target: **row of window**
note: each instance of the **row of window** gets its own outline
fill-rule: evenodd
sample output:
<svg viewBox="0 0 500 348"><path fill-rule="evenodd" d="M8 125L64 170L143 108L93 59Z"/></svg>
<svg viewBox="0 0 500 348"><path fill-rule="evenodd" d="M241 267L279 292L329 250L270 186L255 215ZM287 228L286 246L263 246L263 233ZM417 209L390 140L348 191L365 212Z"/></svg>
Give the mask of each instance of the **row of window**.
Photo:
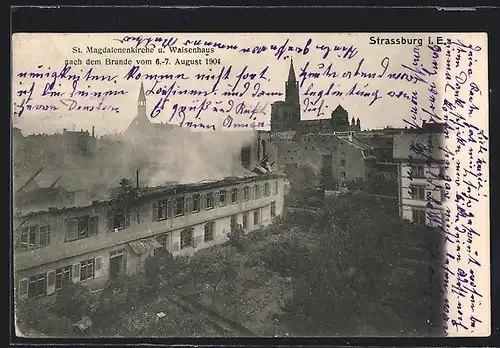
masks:
<svg viewBox="0 0 500 348"><path fill-rule="evenodd" d="M215 205L222 206L252 199L257 199L261 197L261 185L258 184L251 187L247 185L241 189L235 188L228 190L222 189L217 192L217 196L212 192L201 194L195 194L189 197L181 197L171 200L161 200L153 204L153 221L158 221L175 216L181 216L185 214L194 213L204 210L213 209ZM98 216L85 215L65 220L65 241L67 242L86 238L98 234ZM34 249L45 247L50 244L50 239L51 225L40 226L35 225L21 229L20 244L20 249L24 251ZM107 211L107 232L114 232L126 228L130 226L131 215L129 207L124 206L112 209ZM263 196L270 196L270 183L266 182L263 186ZM274 180L272 188L272 195L278 194L278 182ZM139 214L136 221L140 223Z"/></svg>
<svg viewBox="0 0 500 348"><path fill-rule="evenodd" d="M194 240L193 236L194 228L188 228L181 231L180 236L180 249L194 246ZM215 240L216 223L213 221L204 224L204 242L209 242ZM261 209L257 209L253 211L253 223L255 227L262 222ZM242 212L242 228L246 230L249 226L249 217L250 211ZM167 242L168 238L166 233L161 235L156 238L164 247L167 247ZM272 218L276 217L276 203L271 201L270 209L270 213ZM231 218L231 227L233 228L237 226L237 215L233 215Z"/></svg>
<svg viewBox="0 0 500 348"><path fill-rule="evenodd" d="M424 165L411 165L410 170L409 176L412 178L425 178L425 170ZM443 179L446 175L446 169L444 166L440 166L439 169L439 176Z"/></svg>
<svg viewBox="0 0 500 348"><path fill-rule="evenodd" d="M443 211L439 212L424 209L426 208L412 207L412 221L417 224L433 226L434 227L443 227L446 222L446 215Z"/></svg>
<svg viewBox="0 0 500 348"><path fill-rule="evenodd" d="M72 282L81 282L100 277L102 273L102 257L98 257L96 258L88 259L75 264L66 266L53 270L26 278L22 279L19 283L19 294L22 298L26 296L30 298L51 294L62 289L66 285Z"/></svg>
<svg viewBox="0 0 500 348"><path fill-rule="evenodd" d="M66 285L72 282L83 282L87 280L97 278L102 275L102 257L91 258L75 264L66 266L53 270L26 278L22 279L19 284L19 293L22 297L26 296L30 298L51 294L62 289ZM180 250L194 245L193 235L193 228L188 228L180 232ZM204 224L204 241L209 242L215 240L216 223L212 221ZM262 217L261 208L253 210L253 225L256 226L262 222ZM242 213L242 225L243 229L247 229L249 225L250 210ZM167 248L168 235L165 233L156 238L162 246ZM272 218L276 217L276 203L273 201L270 206L270 214ZM231 217L231 226L237 226L237 214ZM122 250L110 253L110 258L123 254Z"/></svg>
<svg viewBox="0 0 500 348"><path fill-rule="evenodd" d="M425 186L414 185L410 185L409 193L411 198L413 199L420 200L427 200ZM444 202L446 199L445 191L442 187L440 191L441 195L441 202Z"/></svg>
<svg viewBox="0 0 500 348"><path fill-rule="evenodd" d="M251 187L247 186L240 189L236 188L232 188L231 190L221 189L217 193L211 192L200 194L196 194L187 197L181 196L174 199L164 199L153 203L153 221L159 221L174 217L182 216L188 214L196 213L200 211L213 209L217 205L222 208L228 204L235 204L242 201L247 201L251 199L259 199L261 195L270 196L270 186L268 182L263 185L263 194L261 191L262 185L257 184ZM272 194L276 195L278 191L278 182L273 182Z"/></svg>

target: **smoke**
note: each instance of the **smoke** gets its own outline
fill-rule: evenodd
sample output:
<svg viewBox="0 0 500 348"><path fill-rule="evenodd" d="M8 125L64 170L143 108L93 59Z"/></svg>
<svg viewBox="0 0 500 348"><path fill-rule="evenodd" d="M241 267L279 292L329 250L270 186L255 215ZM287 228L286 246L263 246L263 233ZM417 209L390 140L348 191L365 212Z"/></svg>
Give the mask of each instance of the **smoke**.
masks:
<svg viewBox="0 0 500 348"><path fill-rule="evenodd" d="M256 131L193 131L178 127L161 131L161 137L143 137L131 139L122 136L116 137L104 137L97 140L95 152L84 155L66 149L60 135L45 136L19 140L15 159L24 164L14 169L15 179L21 185L43 165L44 169L24 191L28 193L39 187L48 187L61 175L54 188L75 192L73 204L80 205L90 204L92 200L104 200L109 198L112 189L118 187L121 178L128 178L135 183L137 170L139 170L139 183L141 187L164 185L171 183L195 183L207 180L220 180L230 176L242 176L247 171L241 164L241 148L256 141L257 135ZM39 210L47 205L54 206L65 202L53 202L47 196L48 201L38 200L36 205Z"/></svg>
<svg viewBox="0 0 500 348"><path fill-rule="evenodd" d="M247 146L256 141L257 134L253 131L194 131L178 128L165 131L161 138L138 137L132 140L124 140L122 144L122 150L119 155L122 169L121 175L135 180L135 172L138 168L140 172L140 186L156 186L171 183L195 183L206 180L220 180L230 176L241 176L246 172L241 163L241 148ZM120 178L114 178L115 182Z"/></svg>

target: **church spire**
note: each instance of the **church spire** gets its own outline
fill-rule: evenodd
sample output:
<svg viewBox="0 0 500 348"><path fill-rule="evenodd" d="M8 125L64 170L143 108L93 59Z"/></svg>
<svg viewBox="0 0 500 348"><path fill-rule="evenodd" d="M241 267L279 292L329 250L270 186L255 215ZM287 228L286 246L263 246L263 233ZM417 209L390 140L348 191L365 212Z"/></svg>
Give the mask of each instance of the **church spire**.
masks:
<svg viewBox="0 0 500 348"><path fill-rule="evenodd" d="M144 101L145 103L146 99L144 90L144 86L142 80L141 83L140 90L138 99L139 103L140 101Z"/></svg>
<svg viewBox="0 0 500 348"><path fill-rule="evenodd" d="M288 82L293 84L294 83L296 82L296 78L293 63L293 59L292 57L290 64L288 78Z"/></svg>
<svg viewBox="0 0 500 348"><path fill-rule="evenodd" d="M293 64L293 60L291 60L290 65L288 77L288 79L285 85L286 85L285 92L285 102L291 104L295 104L298 108L300 111L299 89L298 82L297 82ZM296 115L299 116L299 114Z"/></svg>
<svg viewBox="0 0 500 348"><path fill-rule="evenodd" d="M146 112L146 97L145 95L143 82L141 82L140 90L138 98L138 115L146 116L147 119Z"/></svg>

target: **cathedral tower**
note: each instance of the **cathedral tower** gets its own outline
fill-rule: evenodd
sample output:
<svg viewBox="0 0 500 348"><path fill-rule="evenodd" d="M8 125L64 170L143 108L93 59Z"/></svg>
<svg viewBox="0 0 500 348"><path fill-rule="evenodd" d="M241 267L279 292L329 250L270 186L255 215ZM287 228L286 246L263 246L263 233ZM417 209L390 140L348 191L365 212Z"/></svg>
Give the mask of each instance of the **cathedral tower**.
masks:
<svg viewBox="0 0 500 348"><path fill-rule="evenodd" d="M291 60L290 64L288 77L285 83L285 100L274 102L271 106L271 132L291 130L297 130L300 124L301 117L300 110L299 83L298 85L293 64L293 60Z"/></svg>

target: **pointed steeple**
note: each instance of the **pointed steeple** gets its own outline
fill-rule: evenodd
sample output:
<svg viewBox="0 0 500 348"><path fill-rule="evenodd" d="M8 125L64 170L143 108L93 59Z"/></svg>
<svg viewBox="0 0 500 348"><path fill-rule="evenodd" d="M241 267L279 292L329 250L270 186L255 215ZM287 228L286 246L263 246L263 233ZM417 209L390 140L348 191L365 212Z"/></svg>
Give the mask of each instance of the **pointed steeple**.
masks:
<svg viewBox="0 0 500 348"><path fill-rule="evenodd" d="M296 77L293 64L293 59L291 59L289 70L288 79L288 83L294 84L296 81Z"/></svg>
<svg viewBox="0 0 500 348"><path fill-rule="evenodd" d="M143 82L141 80L140 93L139 91L138 102L138 115L143 115L147 120L146 111L146 99Z"/></svg>
<svg viewBox="0 0 500 348"><path fill-rule="evenodd" d="M146 99L144 90L144 86L142 80L141 83L140 90L138 99L139 103L140 101L144 101L145 103Z"/></svg>
<svg viewBox="0 0 500 348"><path fill-rule="evenodd" d="M291 104L295 104L298 108L300 111L299 89L298 82L297 82L293 64L293 60L291 60L289 70L288 78L286 83L285 84L285 102ZM299 116L299 114L296 115Z"/></svg>

